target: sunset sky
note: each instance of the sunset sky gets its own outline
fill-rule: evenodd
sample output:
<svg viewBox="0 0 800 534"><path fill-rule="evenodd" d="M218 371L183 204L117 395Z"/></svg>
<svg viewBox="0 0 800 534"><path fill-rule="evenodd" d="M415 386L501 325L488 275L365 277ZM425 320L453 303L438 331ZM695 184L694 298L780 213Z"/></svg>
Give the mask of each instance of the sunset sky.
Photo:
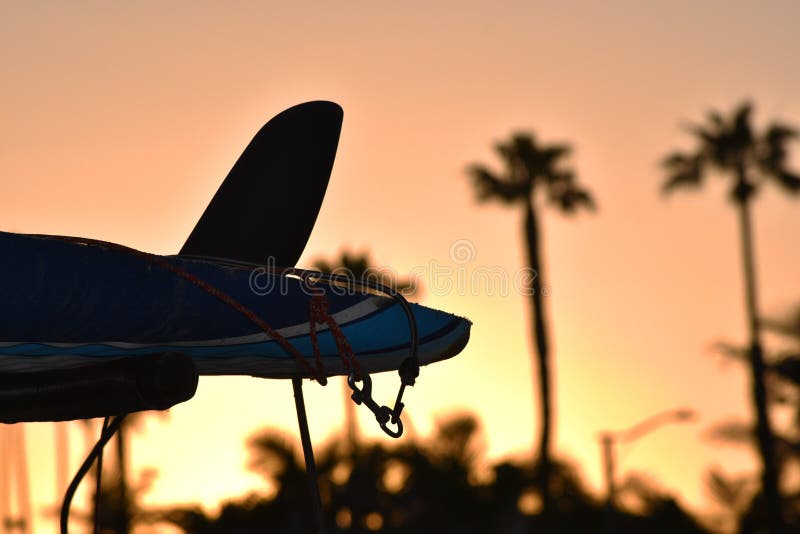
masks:
<svg viewBox="0 0 800 534"><path fill-rule="evenodd" d="M755 469L749 452L710 442L704 437L711 423L749 415L746 373L711 350L715 340L745 341L745 323L737 219L725 197L727 182L712 176L702 192L661 197L659 160L673 148L693 146L682 126L715 107L727 112L744 99L753 99L757 126L777 118L800 126L799 4L792 2L436 2L340 2L301 7L258 2L133 2L0 2L0 231L86 235L162 254L176 253L244 146L265 121L285 108L305 100L324 99L339 103L345 112L341 141L325 202L300 266L348 247L370 250L374 259L400 273L423 272L424 304L466 316L474 322L472 340L461 356L424 369L406 404L416 434L425 437L438 417L458 408L480 415L489 459L530 453L534 435L527 300L514 292L488 294L486 287L432 288L433 267L449 269L453 282L484 267L513 276L524 264L520 212L497 205L478 206L465 170L472 161L496 165L491 144L518 130L534 130L541 140L573 144L571 164L598 201L599 211L569 219L544 210L545 269L556 372L557 444L560 455L577 463L593 491L602 492L598 432L625 428L666 408L689 407L700 413L697 423L667 426L620 450L619 478L640 471L699 513L711 510L703 479L712 464L731 474ZM297 435L290 382L241 378L203 378L194 400L174 408L167 419L151 418L131 440L133 469L155 466L160 473L146 503L199 502L213 510L221 499L263 489L262 480L247 471L246 436L267 424ZM800 202L767 187L758 198L754 213L761 311L775 316L800 301ZM37 508L54 503L53 425L27 426ZM340 429L343 411L340 385L305 384L312 435L318 444ZM385 375L374 386L387 403L394 394L396 374ZM84 453L82 429L75 423L72 442L75 470ZM461 264L450 257L453 244L471 246L475 257ZM383 441L369 413L362 413L362 429ZM800 143L795 143L793 163L800 170Z"/></svg>

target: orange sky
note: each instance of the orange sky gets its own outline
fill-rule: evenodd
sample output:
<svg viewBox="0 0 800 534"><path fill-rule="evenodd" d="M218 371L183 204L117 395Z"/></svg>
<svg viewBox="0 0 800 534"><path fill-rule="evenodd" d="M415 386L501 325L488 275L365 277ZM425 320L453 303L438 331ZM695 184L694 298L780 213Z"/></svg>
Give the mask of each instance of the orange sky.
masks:
<svg viewBox="0 0 800 534"><path fill-rule="evenodd" d="M736 221L721 181L712 180L701 194L679 194L667 201L658 197L660 156L689 141L679 126L712 106L727 110L747 96L757 102L756 123L778 118L800 125L797 4L786 2L675 2L661 6L632 2L457 2L349 3L308 7L269 6L262 2L102 4L11 2L0 3L0 125L0 230L87 235L163 254L176 252L234 161L261 123L287 106L310 99L330 99L344 106L345 122L328 196L301 264L348 246L372 249L374 258L403 272L433 263L468 272L492 266L512 274L523 265L519 213L496 206L477 207L463 169L473 161L493 162L490 144L519 128L534 129L544 141L569 141L576 147L572 161L582 182L595 192L601 210L566 221L555 213L545 214L546 268L557 372L557 443L562 454L577 461L591 486L600 490L599 430L624 428L660 410L687 405L701 413L700 424L666 427L621 452L620 475L640 470L699 510L709 504L702 483L706 467L719 464L732 473L753 468L748 454L707 442L701 435L712 421L748 414L745 374L734 364L726 366L708 349L716 339L744 340L744 321ZM149 502L201 502L212 507L221 499L260 487L259 479L246 472L244 438L259 426L274 425L296 432L289 383L239 378L202 379L196 398L172 411L167 423L153 418L133 440L132 464L161 470ZM456 407L474 410L483 418L487 451L492 458L528 450L533 431L526 302L516 294L490 296L471 291L427 295L424 303L470 317L475 323L471 345L458 357L425 370L408 399L408 411L419 434L428 432L436 416ZM776 314L800 299L799 203L765 189L754 211L762 310ZM36 457L33 485L39 505L52 502L52 428L45 425L29 426L30 453ZM306 385L313 436L322 441L341 420L340 389ZM471 262L456 265L448 256L452 243L468 239L477 253ZM394 375L375 383L390 398ZM83 435L74 428L76 468ZM375 428L366 413L363 427Z"/></svg>

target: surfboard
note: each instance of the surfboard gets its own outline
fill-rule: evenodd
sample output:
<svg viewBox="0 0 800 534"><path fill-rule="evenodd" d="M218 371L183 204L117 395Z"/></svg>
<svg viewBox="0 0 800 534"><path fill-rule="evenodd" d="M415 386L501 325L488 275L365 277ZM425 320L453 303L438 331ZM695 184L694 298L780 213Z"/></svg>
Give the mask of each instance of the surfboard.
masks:
<svg viewBox="0 0 800 534"><path fill-rule="evenodd" d="M4 258L0 287L0 372L34 372L75 367L123 357L173 352L191 357L201 375L247 375L277 378L308 376L308 371L272 337L232 306L162 266L170 265L228 296L273 328L306 358L314 358L310 329L311 292L300 280L265 270L259 265L192 256L153 256L77 239L0 232L0 257ZM407 318L401 306L392 298L338 287L315 286L314 291L324 293L329 309L365 372L395 370L409 354L411 339ZM417 323L420 365L428 364L457 355L468 342L471 323L466 319L414 303L410 307ZM318 325L318 347L326 376L346 373L333 335L326 326Z"/></svg>

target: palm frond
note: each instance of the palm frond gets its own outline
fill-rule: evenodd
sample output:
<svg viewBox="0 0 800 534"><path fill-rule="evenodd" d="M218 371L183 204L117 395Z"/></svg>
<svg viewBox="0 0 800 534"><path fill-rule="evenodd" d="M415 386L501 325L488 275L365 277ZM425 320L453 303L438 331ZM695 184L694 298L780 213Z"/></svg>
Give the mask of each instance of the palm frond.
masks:
<svg viewBox="0 0 800 534"><path fill-rule="evenodd" d="M321 259L316 259L313 263L313 268L323 273L328 273L332 272L334 268L328 261Z"/></svg>
<svg viewBox="0 0 800 534"><path fill-rule="evenodd" d="M796 385L800 385L800 353L786 356L772 365L771 364L771 369L775 371L779 377Z"/></svg>
<svg viewBox="0 0 800 534"><path fill-rule="evenodd" d="M530 154L538 151L534 134L527 132L517 132L512 135L509 145L510 147L517 156L523 159Z"/></svg>
<svg viewBox="0 0 800 534"><path fill-rule="evenodd" d="M750 351L746 348L734 344L726 341L717 341L712 348L714 351L726 357L746 362L750 355Z"/></svg>
<svg viewBox="0 0 800 534"><path fill-rule="evenodd" d="M532 176L527 167L527 159L531 153L535 153L535 141L532 134L519 132L512 135L509 141L495 143L495 150L500 158L503 162L507 173L507 182L527 189L530 185Z"/></svg>
<svg viewBox="0 0 800 534"><path fill-rule="evenodd" d="M596 208L596 204L592 196L589 191L574 184L570 184L556 195L551 195L551 201L558 205L562 212L569 214L575 213L582 208L593 212Z"/></svg>
<svg viewBox="0 0 800 534"><path fill-rule="evenodd" d="M746 507L750 499L750 488L753 484L753 481L747 477L730 478L717 469L713 467L708 473L706 484L711 494L718 502L734 512L738 513Z"/></svg>
<svg viewBox="0 0 800 534"><path fill-rule="evenodd" d="M703 169L704 158L702 154L688 154L676 151L665 157L662 161L662 166L669 172L668 177L662 186L662 194L668 194L677 188L688 187L698 188L702 183L704 174Z"/></svg>
<svg viewBox="0 0 800 534"><path fill-rule="evenodd" d="M524 194L519 185L511 182L496 175L485 167L480 165L473 165L468 169L476 188L477 196L479 202L497 199L505 203L512 203L520 199Z"/></svg>
<svg viewBox="0 0 800 534"><path fill-rule="evenodd" d="M797 192L800 188L800 178L786 170L788 156L787 143L798 135L796 130L784 124L774 123L766 131L759 145L756 159L756 163L761 172L778 183L790 192Z"/></svg>
<svg viewBox="0 0 800 534"><path fill-rule="evenodd" d="M563 212L567 214L572 214L577 212L580 208L584 208L590 211L596 210L596 205L590 192L586 189L576 184L574 172L568 171L563 172L552 172L548 177L548 199L550 203L556 206Z"/></svg>
<svg viewBox="0 0 800 534"><path fill-rule="evenodd" d="M494 148L505 164L504 175L497 175L482 165L476 164L469 168L480 201L496 199L509 204L529 197L539 184L545 188L550 202L558 206L564 211L570 213L582 207L594 210L595 206L593 198L586 189L578 187L575 183L574 172L558 167L559 160L567 156L571 151L571 146L563 144L539 145L532 133L518 132L513 134L509 140L496 143Z"/></svg>
<svg viewBox="0 0 800 534"><path fill-rule="evenodd" d="M586 189L582 188L577 188L571 192L573 199L573 204L577 206L582 206L586 209L590 211L594 211L598 210L597 205L593 195Z"/></svg>
<svg viewBox="0 0 800 534"><path fill-rule="evenodd" d="M742 103L736 111L734 115L731 133L735 144L740 147L744 147L753 143L753 135L750 118L753 106L752 103L746 101Z"/></svg>
<svg viewBox="0 0 800 534"><path fill-rule="evenodd" d="M718 130L724 129L724 119L722 115L719 111L711 109L707 114L708 119L711 124Z"/></svg>
<svg viewBox="0 0 800 534"><path fill-rule="evenodd" d="M685 186L696 187L700 185L706 166L712 165L735 179L735 183L730 192L730 198L737 203L745 202L755 195L763 182L767 180L773 181L790 193L800 193L800 174L790 171L786 168L788 157L787 143L800 134L795 128L782 123L772 123L763 133L754 131L751 121L753 105L745 100L727 117L715 110L708 111L706 124L691 124L685 128L700 142L696 154L676 152L668 156L661 163L668 173L668 178L662 186L662 193L668 193L677 188Z"/></svg>
<svg viewBox="0 0 800 534"><path fill-rule="evenodd" d="M701 143L699 152L704 153L709 162L722 169L729 170L733 168L745 158L747 153L753 149L754 142L752 129L750 123L750 115L752 107L748 102L737 108L729 122L725 120L722 114L715 110L708 112L709 124L691 124L685 128Z"/></svg>
<svg viewBox="0 0 800 534"><path fill-rule="evenodd" d="M690 124L684 127L688 132L697 138L702 147L710 147L716 145L724 130L715 128L715 131L710 130L703 126L698 124Z"/></svg>
<svg viewBox="0 0 800 534"><path fill-rule="evenodd" d="M283 475L288 471L300 471L299 458L294 442L288 434L267 428L260 431L248 438L248 447L252 454L247 464L249 469L267 478L277 478Z"/></svg>
<svg viewBox="0 0 800 534"><path fill-rule="evenodd" d="M537 174L535 163L538 157L539 151L534 135L529 133L519 132L513 135L509 145L512 151L513 156L509 163L512 181L531 185L535 179Z"/></svg>
<svg viewBox="0 0 800 534"><path fill-rule="evenodd" d="M504 141L499 141L494 144L493 147L496 153L501 160L506 164L513 158L514 148L513 143L508 143Z"/></svg>
<svg viewBox="0 0 800 534"><path fill-rule="evenodd" d="M534 152L536 143L533 134L524 132L516 132L506 141L500 141L495 143L494 148L499 157L507 164L513 162L518 163L526 153Z"/></svg>
<svg viewBox="0 0 800 534"><path fill-rule="evenodd" d="M662 159L661 166L668 170L683 169L694 157L682 152L676 151L671 153Z"/></svg>
<svg viewBox="0 0 800 534"><path fill-rule="evenodd" d="M729 442L735 444L751 444L755 439L755 429L749 424L739 421L728 421L730 422L720 423L712 427L707 431L706 435L710 440L715 441Z"/></svg>
<svg viewBox="0 0 800 534"><path fill-rule="evenodd" d="M763 137L770 143L775 144L782 144L798 136L798 131L794 128L788 125L779 123L772 123Z"/></svg>
<svg viewBox="0 0 800 534"><path fill-rule="evenodd" d="M570 146L566 145L557 145L550 145L542 149L539 156L540 160L539 164L544 168L553 167L556 165L559 160L569 155L572 150Z"/></svg>
<svg viewBox="0 0 800 534"><path fill-rule="evenodd" d="M337 258L330 260L319 258L313 262L314 267L325 273L331 273L346 277L354 282L368 283L377 282L394 290L408 297L420 297L423 289L420 280L415 277L399 277L392 269L374 265L368 251L357 252L344 250Z"/></svg>
<svg viewBox="0 0 800 534"><path fill-rule="evenodd" d="M782 172L771 176L783 189L790 193L795 194L800 193L800 176L789 172Z"/></svg>
<svg viewBox="0 0 800 534"><path fill-rule="evenodd" d="M356 277L363 277L370 268L372 263L368 252L360 252L344 251L339 261L340 266Z"/></svg>
<svg viewBox="0 0 800 534"><path fill-rule="evenodd" d="M796 306L791 312L780 318L765 318L761 320L761 324L768 329L783 336L794 339L800 345L800 306Z"/></svg>

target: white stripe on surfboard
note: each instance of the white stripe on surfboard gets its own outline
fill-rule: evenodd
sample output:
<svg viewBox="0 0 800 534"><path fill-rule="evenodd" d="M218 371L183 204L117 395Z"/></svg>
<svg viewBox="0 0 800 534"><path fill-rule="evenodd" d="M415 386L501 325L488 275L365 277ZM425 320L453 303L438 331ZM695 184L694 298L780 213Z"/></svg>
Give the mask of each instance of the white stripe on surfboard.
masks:
<svg viewBox="0 0 800 534"><path fill-rule="evenodd" d="M0 347L10 347L27 344L34 344L58 348L73 348L88 345L103 345L123 349L134 349L152 346L201 347L209 347L257 343L272 340L268 333L260 333L234 337L191 341L170 341L166 340L155 343L143 343L90 341L75 343L32 341L0 342ZM352 306L331 315L340 327L359 319L393 303L391 299L375 296L369 297ZM277 330L278 334L285 338L289 338L310 333L310 322L304 323L285 327ZM317 325L317 332L328 330L328 325Z"/></svg>
<svg viewBox="0 0 800 534"><path fill-rule="evenodd" d="M201 375L246 375L282 378L304 374L304 369L290 356L220 356L192 356ZM6 373L25 372L39 372L78 367L127 357L123 355L100 358L82 355L16 356L3 354L0 358L0 372ZM468 339L470 327L468 323L462 322L454 330L421 344L418 355L420 364L425 365L450 358L462 350ZM397 369L409 355L407 348L394 348L376 353L356 355L358 360L366 372L379 372ZM322 357L327 376L345 374L346 370L339 355Z"/></svg>

